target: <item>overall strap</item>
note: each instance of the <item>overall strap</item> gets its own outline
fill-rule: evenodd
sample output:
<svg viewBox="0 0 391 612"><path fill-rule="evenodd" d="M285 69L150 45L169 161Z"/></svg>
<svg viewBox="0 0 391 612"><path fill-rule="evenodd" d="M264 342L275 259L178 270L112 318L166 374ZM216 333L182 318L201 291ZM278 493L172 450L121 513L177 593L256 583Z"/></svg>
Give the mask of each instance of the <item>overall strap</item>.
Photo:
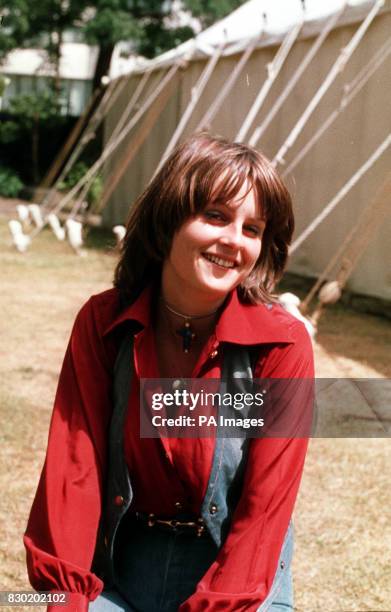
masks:
<svg viewBox="0 0 391 612"><path fill-rule="evenodd" d="M235 379L235 387L237 387L237 391L238 393L241 387L239 380L242 379L247 379L247 381L252 381L254 377L254 373L259 353L259 346L256 345L252 346L224 343L223 354L224 358L222 375L222 379L228 381Z"/></svg>
<svg viewBox="0 0 391 612"><path fill-rule="evenodd" d="M226 437L219 423L217 429L213 459L205 496L202 505L201 514L210 534L218 547L222 545L228 533L232 516L241 495L248 451L249 439L245 437ZM253 373L259 349L254 347L225 343L223 347L223 364L220 388L220 393L228 393L233 397L235 393L248 393L252 391L253 385Z"/></svg>

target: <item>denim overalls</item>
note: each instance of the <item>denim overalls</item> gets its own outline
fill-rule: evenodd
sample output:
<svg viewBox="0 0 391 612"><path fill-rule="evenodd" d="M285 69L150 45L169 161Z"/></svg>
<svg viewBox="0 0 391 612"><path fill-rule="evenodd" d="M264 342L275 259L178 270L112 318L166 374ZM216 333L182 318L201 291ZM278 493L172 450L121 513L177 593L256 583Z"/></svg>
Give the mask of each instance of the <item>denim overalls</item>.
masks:
<svg viewBox="0 0 391 612"><path fill-rule="evenodd" d="M134 608L127 606L115 591L106 590L118 586L118 577L114 569L114 544L117 548L116 535L130 505L133 497L130 479L123 448L123 434L131 380L133 373L133 332L125 337L120 348L114 368L114 407L109 436L108 467L105 506L99 532L93 567L93 571L102 578L105 584L105 592L89 608L92 612L115 611L133 612ZM209 535L209 551L205 548L200 554L206 557L212 554L205 571L213 561L225 539L229 530L231 518L241 493L248 442L245 438L226 438L217 436L211 470L205 496L202 504L201 515ZM293 610L290 567L293 550L293 534L291 524L286 534L273 583L270 592L256 612ZM225 344L222 377L223 384L228 384L231 393L243 390L244 379L252 380L253 348L242 346ZM173 609L163 604L158 605L145 604L144 610L137 608L137 612L160 612ZM152 583L145 589L146 597L150 595ZM172 534L154 535L166 540ZM130 536L129 547L133 543Z"/></svg>

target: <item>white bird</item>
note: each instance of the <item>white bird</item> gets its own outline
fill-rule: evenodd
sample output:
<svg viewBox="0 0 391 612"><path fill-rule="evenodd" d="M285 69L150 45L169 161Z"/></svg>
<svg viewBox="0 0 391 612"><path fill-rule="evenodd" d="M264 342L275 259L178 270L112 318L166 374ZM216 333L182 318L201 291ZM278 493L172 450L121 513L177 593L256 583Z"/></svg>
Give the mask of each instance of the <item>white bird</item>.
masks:
<svg viewBox="0 0 391 612"><path fill-rule="evenodd" d="M316 333L316 328L307 317L303 316L299 309L300 303L299 297L292 293L286 292L278 296L279 303L282 305L285 310L294 316L298 319L303 322L311 338L314 338Z"/></svg>
<svg viewBox="0 0 391 612"><path fill-rule="evenodd" d="M31 238L23 233L22 225L21 225L20 221L16 220L10 220L8 224L12 237L14 245L19 252L25 252L30 244L31 242Z"/></svg>
<svg viewBox="0 0 391 612"><path fill-rule="evenodd" d="M40 208L38 204L28 204L28 209L32 219L35 224L38 228L42 228L44 224Z"/></svg>
<svg viewBox="0 0 391 612"><path fill-rule="evenodd" d="M125 226L121 225L117 225L113 227L112 230L116 237L117 243L118 246L122 241L126 233L126 229Z"/></svg>
<svg viewBox="0 0 391 612"><path fill-rule="evenodd" d="M70 218L66 220L65 224L67 232L68 240L70 244L77 254L81 255L81 248L83 244L82 231L82 223Z"/></svg>
<svg viewBox="0 0 391 612"><path fill-rule="evenodd" d="M56 237L59 241L63 241L65 238L65 230L61 225L59 220L56 214L52 213L50 213L47 218L49 224L52 230Z"/></svg>

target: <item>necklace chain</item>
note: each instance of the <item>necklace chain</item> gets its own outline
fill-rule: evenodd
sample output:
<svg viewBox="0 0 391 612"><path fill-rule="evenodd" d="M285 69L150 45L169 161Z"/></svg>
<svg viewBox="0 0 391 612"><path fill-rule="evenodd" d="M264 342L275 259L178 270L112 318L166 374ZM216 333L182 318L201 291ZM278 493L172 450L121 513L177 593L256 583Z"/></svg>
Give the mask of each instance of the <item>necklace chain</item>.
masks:
<svg viewBox="0 0 391 612"><path fill-rule="evenodd" d="M217 309L210 313L203 315L189 315L181 313L177 311L170 306L163 300L164 305L169 312L186 320L196 320L204 318L207 318L217 313L219 309Z"/></svg>
<svg viewBox="0 0 391 612"><path fill-rule="evenodd" d="M197 334L196 334L191 326L191 321L211 317L217 313L218 309L212 312L205 315L186 315L177 311L170 306L163 300L162 300L165 307L167 311L171 312L171 313L184 319L183 327L175 331L175 336L181 336L182 340L182 349L185 353L189 353L194 342L197 338ZM171 331L171 323L167 316L168 323Z"/></svg>

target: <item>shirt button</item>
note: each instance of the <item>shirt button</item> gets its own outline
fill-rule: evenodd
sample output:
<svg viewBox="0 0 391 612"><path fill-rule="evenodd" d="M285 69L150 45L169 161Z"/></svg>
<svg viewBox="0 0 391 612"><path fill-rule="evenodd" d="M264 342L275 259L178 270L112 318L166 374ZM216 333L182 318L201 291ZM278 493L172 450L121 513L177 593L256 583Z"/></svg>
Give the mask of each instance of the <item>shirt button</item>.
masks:
<svg viewBox="0 0 391 612"><path fill-rule="evenodd" d="M282 561L280 563L280 568L283 570L285 567L285 563L286 562Z"/></svg>
<svg viewBox="0 0 391 612"><path fill-rule="evenodd" d="M119 507L124 505L125 500L124 500L123 496L119 495L117 495L114 499L114 504Z"/></svg>
<svg viewBox="0 0 391 612"><path fill-rule="evenodd" d="M212 503L211 503L209 507L209 511L211 515L212 515L216 514L218 510L218 506L216 504Z"/></svg>
<svg viewBox="0 0 391 612"><path fill-rule="evenodd" d="M175 501L175 507L177 511L178 511L182 510L182 506L183 507L181 502L177 501L176 503Z"/></svg>
<svg viewBox="0 0 391 612"><path fill-rule="evenodd" d="M183 386L183 382L181 379L177 379L172 382L172 390L174 391L179 390L183 390L181 389Z"/></svg>

